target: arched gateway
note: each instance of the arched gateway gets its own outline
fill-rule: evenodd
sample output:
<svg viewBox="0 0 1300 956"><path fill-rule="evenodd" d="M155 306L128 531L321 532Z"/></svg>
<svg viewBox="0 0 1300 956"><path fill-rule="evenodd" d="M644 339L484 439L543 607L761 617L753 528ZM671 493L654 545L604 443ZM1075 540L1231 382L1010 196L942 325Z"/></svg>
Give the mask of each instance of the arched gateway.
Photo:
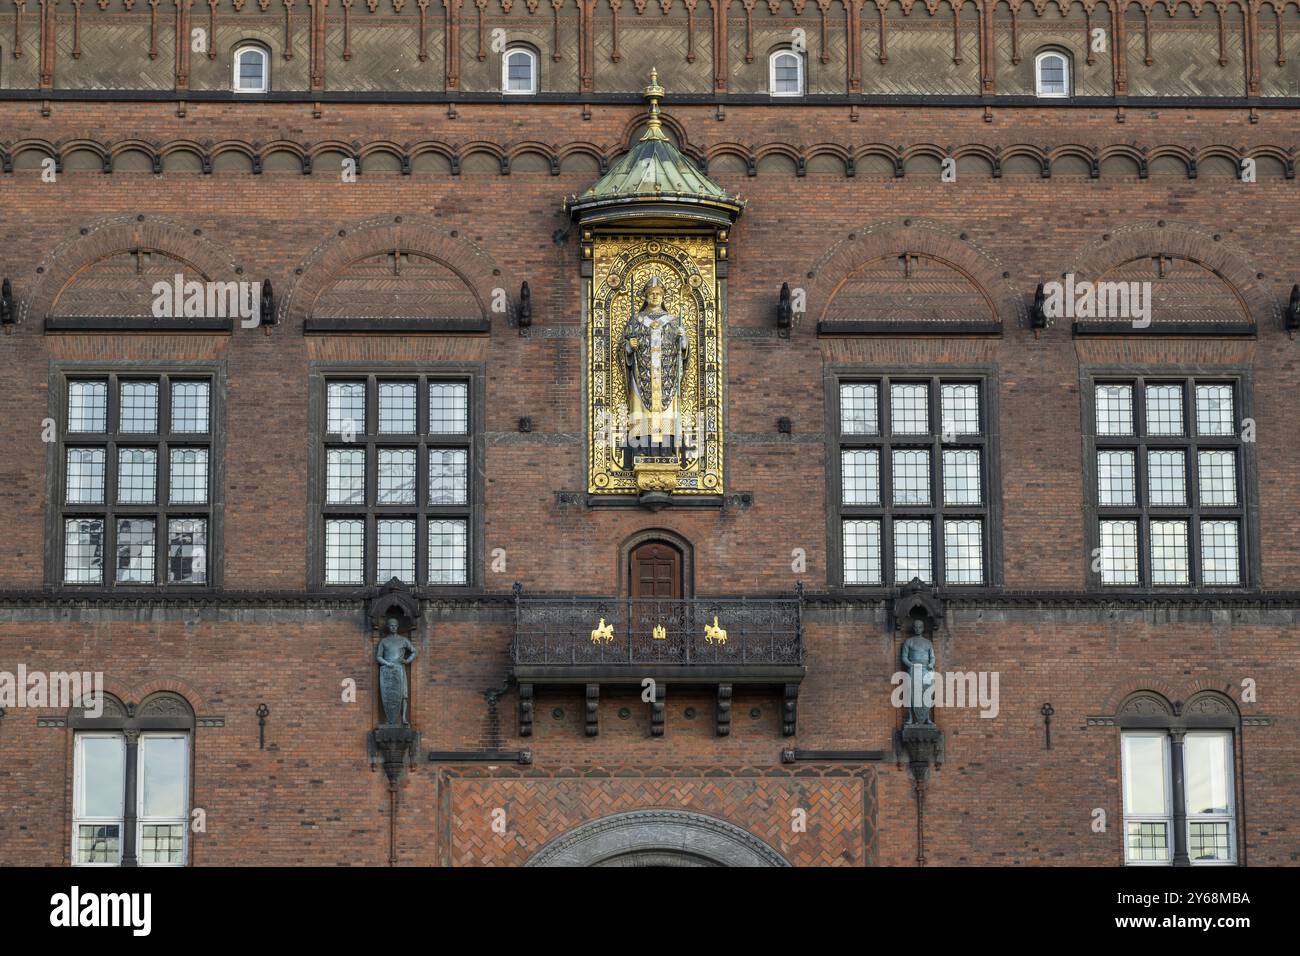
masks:
<svg viewBox="0 0 1300 956"><path fill-rule="evenodd" d="M779 853L750 833L728 822L702 814L673 810L643 810L620 813L590 821L552 840L527 861L526 866L563 867L610 866L669 866L784 867L790 865Z"/></svg>

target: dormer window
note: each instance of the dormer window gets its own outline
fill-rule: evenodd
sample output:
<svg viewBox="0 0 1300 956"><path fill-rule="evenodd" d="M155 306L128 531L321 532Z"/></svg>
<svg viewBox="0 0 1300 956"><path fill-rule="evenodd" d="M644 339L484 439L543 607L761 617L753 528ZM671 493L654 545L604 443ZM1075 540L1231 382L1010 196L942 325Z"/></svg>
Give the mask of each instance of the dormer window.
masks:
<svg viewBox="0 0 1300 956"><path fill-rule="evenodd" d="M1064 98L1070 96L1070 68L1068 56L1060 51L1050 50L1038 54L1035 61L1036 95L1042 98Z"/></svg>
<svg viewBox="0 0 1300 956"><path fill-rule="evenodd" d="M770 58L770 71L769 88L772 96L804 96L804 67L803 58L797 53L789 49L775 51Z"/></svg>
<svg viewBox="0 0 1300 956"><path fill-rule="evenodd" d="M515 47L507 50L503 58L502 73L502 93L509 95L529 95L536 94L538 86L537 56L532 50L521 47Z"/></svg>
<svg viewBox="0 0 1300 956"><path fill-rule="evenodd" d="M234 55L233 78L233 90L238 93L266 93L269 88L269 57L265 49L256 45L248 45L237 48Z"/></svg>

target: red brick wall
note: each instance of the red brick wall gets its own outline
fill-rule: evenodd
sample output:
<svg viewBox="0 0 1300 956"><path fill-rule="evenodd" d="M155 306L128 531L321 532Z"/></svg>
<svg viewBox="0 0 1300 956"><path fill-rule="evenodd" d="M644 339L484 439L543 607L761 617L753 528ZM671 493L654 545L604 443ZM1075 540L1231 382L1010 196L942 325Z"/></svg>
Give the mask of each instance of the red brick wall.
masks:
<svg viewBox="0 0 1300 956"><path fill-rule="evenodd" d="M1263 587L1300 590L1294 426L1299 381L1292 340L1264 313L1258 341L1075 341L1063 322L1036 336L1007 315L1000 340L819 340L805 319L788 340L732 334L727 345L729 430L727 490L753 492L753 507L657 514L558 506L557 492L585 489L583 447L556 437L582 431L581 340L546 334L579 323L576 241L555 245L561 196L586 188L592 176L562 167L561 174L364 175L350 185L329 174L181 175L66 173L48 185L30 168L1 176L0 268L30 312L0 343L0 591L39 590L43 583L47 379L51 360L222 360L227 366L225 565L229 590L298 591L305 587L308 361L486 362L487 431L511 438L487 443L485 555L506 548L506 572L484 571L486 590L615 592L620 542L645 527L668 527L693 543L697 594L788 593L800 577L816 592L827 586L824 446L779 439L775 418L791 417L796 438L826 428L821 375L826 364L996 365L999 379L1003 576L1009 590L1083 590L1079 363L1229 364L1253 367ZM898 644L870 607L829 604L811 619L797 739L781 737L778 693L736 689L730 738L714 737L710 694L668 688L666 737L650 738L648 707L632 692L605 691L599 738L583 736L581 691L538 690L534 736L516 739L513 692L500 705L505 748L531 748L534 765L480 775L419 765L401 786L397 839L402 863L518 863L567 826L614 808L681 804L731 819L801 863L866 863L873 832L876 862L910 866L916 857L916 811L909 776L890 761L866 769L876 796L863 805L863 767L782 766L782 748L887 750L899 716L888 703ZM1002 716L940 712L948 760L931 778L924 821L931 863L1119 863L1118 731L1084 724L1141 687L1166 687L1172 700L1257 679L1262 696L1242 713L1272 717L1272 725L1243 730L1244 836L1250 863L1296 863L1294 832L1297 655L1289 626L1243 604L1244 611L1079 610L1021 608L1022 624L962 610L936 643L941 668L1001 673ZM31 623L0 593L0 669L104 669L110 688L137 702L154 681L179 681L197 711L227 719L197 732L193 804L208 810L208 833L194 838L194 863L384 864L388 850L386 780L368 765L364 735L376 723L372 647L358 610L240 609L216 623L193 611L59 607ZM1286 301L1300 241L1281 225L1297 191L1296 181L1114 177L889 178L788 175L764 166L757 177L717 175L750 202L733 235L727 325L735 331L772 328L780 283L807 284L815 312L821 264L854 233L913 217L953 250L971 247L986 261L994 299L1026 302L1036 283L1096 259L1104 235L1135 224L1189 230L1206 251L1225 247L1262 296ZM343 228L396 215L493 262L511 295L525 278L533 289L535 328L525 337L500 322L489 337L309 337L295 323L226 335L43 335L53 276L75 273L81 228L131 230L139 215L213 246L284 297ZM433 107L329 107L319 121L297 106L193 106L183 121L168 106L60 104L44 119L35 103L0 103L4 140L88 138L406 141L592 143L611 150L625 137L633 109L538 106L506 115L499 106L462 106L455 121ZM998 111L990 125L979 110L849 110L730 108L723 123L706 107L671 108L694 144L841 143L1136 146L1291 143L1296 127L1291 114L1177 109L1128 114L1091 109ZM506 604L478 621L474 610L432 607L413 678L413 716L426 750L480 749L488 733L484 691L505 679L511 628ZM72 736L15 707L0 722L0 863L67 861ZM512 805L510 840L499 846L480 833L483 809L497 800ZM810 831L795 841L783 832L795 796L810 801ZM257 749L257 703L270 705L266 750ZM1040 704L1053 702L1052 750L1044 750ZM362 702L341 703L340 681L353 677ZM791 548L806 549L808 571L791 573ZM1106 834L1089 829L1095 807L1108 813ZM523 415L534 419L530 436L513 435Z"/></svg>

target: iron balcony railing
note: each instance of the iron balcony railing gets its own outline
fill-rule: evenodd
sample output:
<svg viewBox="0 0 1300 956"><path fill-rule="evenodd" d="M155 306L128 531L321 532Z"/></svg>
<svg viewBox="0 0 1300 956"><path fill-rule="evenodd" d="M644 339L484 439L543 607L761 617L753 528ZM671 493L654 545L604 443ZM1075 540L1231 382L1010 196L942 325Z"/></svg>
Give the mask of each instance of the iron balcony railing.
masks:
<svg viewBox="0 0 1300 956"><path fill-rule="evenodd" d="M557 666L664 665L668 666L757 665L802 666L804 659L800 596L787 599L707 598L686 599L544 598L525 597L516 590L516 630L511 662L526 666Z"/></svg>

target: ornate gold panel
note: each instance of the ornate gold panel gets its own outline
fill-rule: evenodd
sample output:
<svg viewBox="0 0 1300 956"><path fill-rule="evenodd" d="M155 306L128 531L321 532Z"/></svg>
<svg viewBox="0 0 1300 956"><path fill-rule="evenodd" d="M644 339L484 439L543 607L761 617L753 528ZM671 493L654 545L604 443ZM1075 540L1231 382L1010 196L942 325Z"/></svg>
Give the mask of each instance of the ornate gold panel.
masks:
<svg viewBox="0 0 1300 956"><path fill-rule="evenodd" d="M593 270L588 307L588 492L594 495L636 495L642 492L664 492L675 496L720 495L723 491L723 352L714 235L597 235L593 239ZM680 421L678 454L660 454L661 448L641 446L634 437L638 413L629 409L637 403L629 388L626 342L627 325L647 308L643 293L653 277L663 284L663 300L660 310L678 318L685 342L679 374L663 363L657 350L654 354L668 379L680 374L673 417ZM637 336L639 326L627 334Z"/></svg>

